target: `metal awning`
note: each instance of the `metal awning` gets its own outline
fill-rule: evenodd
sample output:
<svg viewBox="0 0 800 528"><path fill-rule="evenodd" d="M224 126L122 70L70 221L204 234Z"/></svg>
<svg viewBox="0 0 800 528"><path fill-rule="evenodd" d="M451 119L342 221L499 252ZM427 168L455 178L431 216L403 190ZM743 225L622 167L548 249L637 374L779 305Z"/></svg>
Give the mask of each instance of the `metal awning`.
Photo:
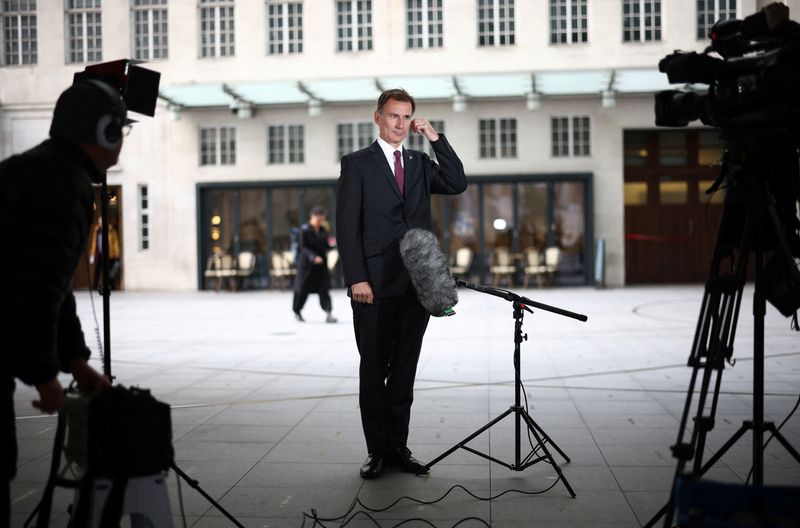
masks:
<svg viewBox="0 0 800 528"><path fill-rule="evenodd" d="M391 87L403 87L418 100L450 100L528 98L532 97L609 95L622 94L644 94L681 86L668 83L666 75L654 69L609 69L601 70L524 72L412 76L387 76L296 81L278 81L176 84L163 87L159 96L173 107L181 109L226 107L235 108L259 106L310 104L309 108L327 103L354 103L375 101L382 90Z"/></svg>

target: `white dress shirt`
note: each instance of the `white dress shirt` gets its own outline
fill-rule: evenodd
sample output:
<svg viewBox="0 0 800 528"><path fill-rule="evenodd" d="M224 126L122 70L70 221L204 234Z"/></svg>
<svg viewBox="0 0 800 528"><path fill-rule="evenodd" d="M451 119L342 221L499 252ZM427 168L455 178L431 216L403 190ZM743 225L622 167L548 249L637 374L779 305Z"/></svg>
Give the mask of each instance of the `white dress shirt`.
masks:
<svg viewBox="0 0 800 528"><path fill-rule="evenodd" d="M383 152L386 158L390 168L393 174L395 173L395 160L394 153L396 150L400 150L401 154L400 160L403 167L405 170L404 163L404 159L402 155L404 147L401 143L400 149L396 149L382 138L378 137L377 141Z"/></svg>

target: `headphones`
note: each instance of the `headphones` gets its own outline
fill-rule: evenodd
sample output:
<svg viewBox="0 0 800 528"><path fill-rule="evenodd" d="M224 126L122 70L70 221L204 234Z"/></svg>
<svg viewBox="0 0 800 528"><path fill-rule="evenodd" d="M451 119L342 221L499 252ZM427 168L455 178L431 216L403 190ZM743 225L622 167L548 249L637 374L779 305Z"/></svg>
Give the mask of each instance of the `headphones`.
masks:
<svg viewBox="0 0 800 528"><path fill-rule="evenodd" d="M75 143L91 143L112 151L121 144L126 117L126 106L119 92L104 82L94 79L82 79L70 87L60 96L56 106L50 132L50 136L62 138Z"/></svg>
<svg viewBox="0 0 800 528"><path fill-rule="evenodd" d="M123 129L126 110L124 104L120 104L122 100L120 94L104 82L88 78L85 82L98 88L114 106L112 113L108 113L101 116L97 121L95 129L95 143L104 148L110 150L114 149L121 143L123 135Z"/></svg>

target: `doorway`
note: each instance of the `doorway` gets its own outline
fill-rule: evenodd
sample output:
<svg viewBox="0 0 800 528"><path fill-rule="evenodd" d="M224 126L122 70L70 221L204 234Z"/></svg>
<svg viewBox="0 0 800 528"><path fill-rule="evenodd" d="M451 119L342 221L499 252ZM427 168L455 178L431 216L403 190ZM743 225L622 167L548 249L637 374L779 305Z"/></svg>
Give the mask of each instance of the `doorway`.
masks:
<svg viewBox="0 0 800 528"><path fill-rule="evenodd" d="M705 193L719 174L718 161L721 157L723 145L715 130L647 130L643 131L624 131L625 163L624 174L625 240L625 271L627 284L656 283L682 283L703 282L707 277L715 239L721 218L724 194L721 190L710 196Z"/></svg>
<svg viewBox="0 0 800 528"><path fill-rule="evenodd" d="M98 185L94 187L95 212L84 256L80 261L73 277L74 283L74 289L88 289L93 285L95 272L99 269L99 259L95 259L91 264L89 258L96 232L96 227L101 214L101 189ZM124 289L124 248L122 218L122 187L118 185L108 186L109 198L109 221L117 235L119 254L119 260L118 273L112 289Z"/></svg>

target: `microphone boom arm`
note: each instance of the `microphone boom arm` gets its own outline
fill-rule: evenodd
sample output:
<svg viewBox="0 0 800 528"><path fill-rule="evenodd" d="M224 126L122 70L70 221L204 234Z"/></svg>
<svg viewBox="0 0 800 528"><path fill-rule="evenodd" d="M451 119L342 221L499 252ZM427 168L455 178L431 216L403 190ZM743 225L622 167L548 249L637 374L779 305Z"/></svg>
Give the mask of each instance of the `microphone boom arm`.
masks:
<svg viewBox="0 0 800 528"><path fill-rule="evenodd" d="M457 286L464 287L483 293L502 298L510 302L518 302L523 305L533 307L578 320L584 322L588 321L588 316L538 302L532 300L509 291L495 288L473 283L459 278L453 277Z"/></svg>

